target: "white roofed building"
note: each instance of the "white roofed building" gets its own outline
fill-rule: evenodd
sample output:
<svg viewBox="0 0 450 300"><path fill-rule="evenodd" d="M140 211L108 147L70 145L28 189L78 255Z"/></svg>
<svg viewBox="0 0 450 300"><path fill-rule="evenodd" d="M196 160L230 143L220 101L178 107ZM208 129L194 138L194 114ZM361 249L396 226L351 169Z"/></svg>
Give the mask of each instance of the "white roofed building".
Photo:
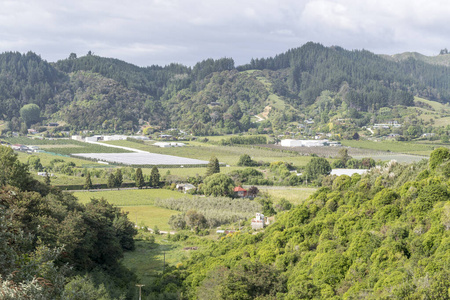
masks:
<svg viewBox="0 0 450 300"><path fill-rule="evenodd" d="M329 141L325 139L323 140L301 140L287 139L283 139L285 140L281 140L281 146L286 147L318 147L327 146L329 145Z"/></svg>

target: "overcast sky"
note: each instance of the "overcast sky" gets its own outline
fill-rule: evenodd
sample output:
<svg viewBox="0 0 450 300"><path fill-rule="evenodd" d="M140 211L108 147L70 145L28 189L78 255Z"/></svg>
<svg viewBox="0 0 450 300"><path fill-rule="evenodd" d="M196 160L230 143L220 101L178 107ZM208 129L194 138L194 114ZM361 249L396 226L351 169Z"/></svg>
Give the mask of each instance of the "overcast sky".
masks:
<svg viewBox="0 0 450 300"><path fill-rule="evenodd" d="M73 52L82 57L90 50L97 55L117 58L140 66L163 65L175 62L191 66L200 61L209 58L232 57L237 65L248 63L251 58L269 57L300 46L309 41L317 42L327 46L337 45L347 49L364 49L380 54L391 54L414 51L427 55L437 55L442 48L450 48L450 1L444 0L227 0L96 0L0 0L0 51L36 52L44 59L51 62L66 58Z"/></svg>

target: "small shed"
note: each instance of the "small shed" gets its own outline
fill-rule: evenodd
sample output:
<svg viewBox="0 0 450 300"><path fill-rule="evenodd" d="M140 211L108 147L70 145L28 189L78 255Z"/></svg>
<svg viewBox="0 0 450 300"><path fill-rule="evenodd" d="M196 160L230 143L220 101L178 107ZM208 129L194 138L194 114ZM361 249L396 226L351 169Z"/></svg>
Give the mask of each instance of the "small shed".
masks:
<svg viewBox="0 0 450 300"><path fill-rule="evenodd" d="M186 193L190 190L196 189L197 188L193 185L188 183L184 184L177 184L176 187L179 191L184 191L182 192Z"/></svg>

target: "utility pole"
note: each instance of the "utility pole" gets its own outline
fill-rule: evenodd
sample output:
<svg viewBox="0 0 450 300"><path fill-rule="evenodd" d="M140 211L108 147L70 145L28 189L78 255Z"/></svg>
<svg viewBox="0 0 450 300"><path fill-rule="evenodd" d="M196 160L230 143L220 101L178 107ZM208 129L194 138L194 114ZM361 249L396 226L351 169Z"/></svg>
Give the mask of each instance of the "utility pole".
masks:
<svg viewBox="0 0 450 300"><path fill-rule="evenodd" d="M136 284L137 287L139 287L139 300L141 300L141 288L146 285L140 284Z"/></svg>

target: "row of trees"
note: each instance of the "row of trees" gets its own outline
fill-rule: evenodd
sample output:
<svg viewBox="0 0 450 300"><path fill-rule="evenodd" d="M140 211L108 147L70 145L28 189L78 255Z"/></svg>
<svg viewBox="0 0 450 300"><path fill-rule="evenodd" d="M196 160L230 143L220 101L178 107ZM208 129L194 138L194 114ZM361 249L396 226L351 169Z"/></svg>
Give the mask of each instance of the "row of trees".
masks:
<svg viewBox="0 0 450 300"><path fill-rule="evenodd" d="M160 176L158 168L154 166L151 171L147 183L145 179L141 168L137 168L134 175L135 179L135 186L141 189L146 186L155 188L160 186ZM118 188L118 189L122 186L123 182L123 176L122 171L119 167L114 173L110 173L108 177L107 184L107 188ZM87 172L85 179L84 189L92 189L93 187L91 176L91 172Z"/></svg>

